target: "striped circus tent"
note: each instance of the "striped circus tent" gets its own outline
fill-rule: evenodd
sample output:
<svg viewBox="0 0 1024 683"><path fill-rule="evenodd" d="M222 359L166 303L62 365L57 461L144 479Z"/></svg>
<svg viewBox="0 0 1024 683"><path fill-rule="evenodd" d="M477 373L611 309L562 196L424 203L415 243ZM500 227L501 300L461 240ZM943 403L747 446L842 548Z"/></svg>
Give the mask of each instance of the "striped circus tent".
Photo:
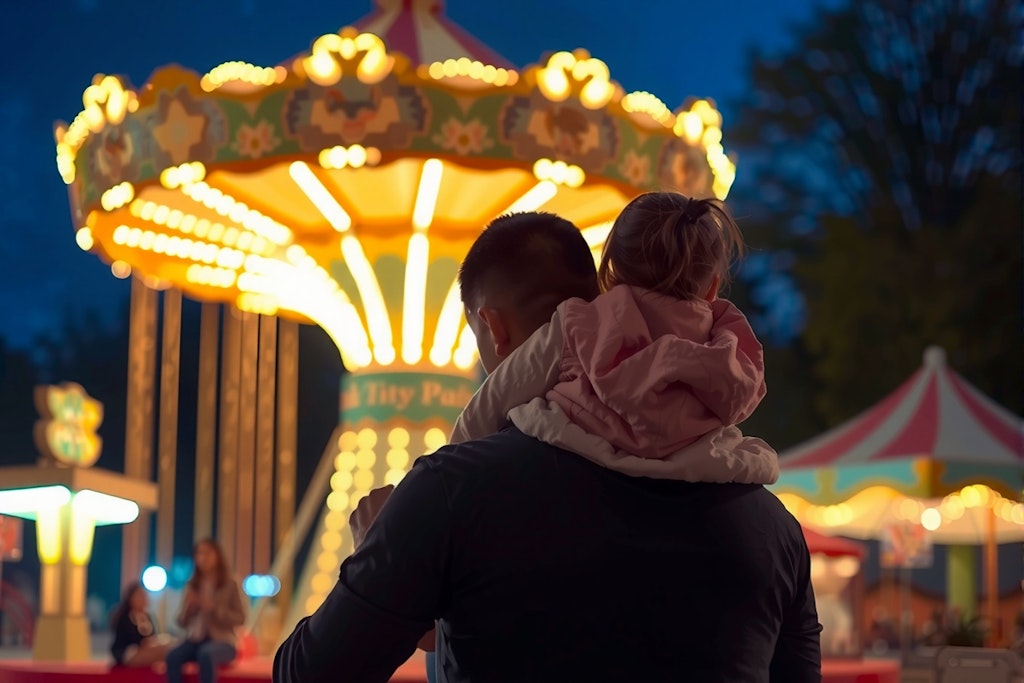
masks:
<svg viewBox="0 0 1024 683"><path fill-rule="evenodd" d="M462 58L503 69L512 69L513 65L445 16L443 0L375 0L375 9L353 25L361 31L372 33L382 38L391 50L403 53L416 64L429 65Z"/></svg>
<svg viewBox="0 0 1024 683"><path fill-rule="evenodd" d="M1024 476L1024 421L992 401L947 366L944 350L933 346L925 351L923 366L901 386L875 406L847 422L779 455L783 474L773 489L802 523L826 533L877 539L882 527L897 521L920 523L941 543L985 543L994 535L999 542L1024 540L1024 505L1019 504Z"/></svg>

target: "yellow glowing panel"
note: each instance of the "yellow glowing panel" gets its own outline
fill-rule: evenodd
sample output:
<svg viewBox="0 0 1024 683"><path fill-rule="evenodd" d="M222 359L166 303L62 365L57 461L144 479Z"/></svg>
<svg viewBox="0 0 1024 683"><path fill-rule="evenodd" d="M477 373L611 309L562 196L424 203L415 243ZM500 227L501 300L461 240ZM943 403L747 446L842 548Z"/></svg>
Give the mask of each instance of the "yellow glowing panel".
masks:
<svg viewBox="0 0 1024 683"><path fill-rule="evenodd" d="M395 226L397 228L408 228L419 184L423 161L416 159L406 159L375 168L343 169L324 171L320 174L329 190L352 215L358 232L359 225L369 223Z"/></svg>
<svg viewBox="0 0 1024 683"><path fill-rule="evenodd" d="M552 212L569 220L581 228L600 223L614 220L628 200L621 192L606 185L592 185L573 190L561 187L557 195L544 205L543 210Z"/></svg>
<svg viewBox="0 0 1024 683"><path fill-rule="evenodd" d="M536 181L530 169L478 170L446 163L444 181L441 186L435 212L435 222L431 232L454 231L468 239L473 239L484 226L535 185Z"/></svg>
<svg viewBox="0 0 1024 683"><path fill-rule="evenodd" d="M613 225L612 221L589 226L580 226L581 232L591 249L600 251L605 243Z"/></svg>
<svg viewBox="0 0 1024 683"><path fill-rule="evenodd" d="M214 172L206 179L209 184L222 190L240 201L291 228L297 233L323 233L332 230L325 223L323 217L310 200L290 177L288 163L281 163L263 170L248 173Z"/></svg>
<svg viewBox="0 0 1024 683"><path fill-rule="evenodd" d="M53 564L59 561L61 557L61 523L62 511L60 507L49 506L38 510L36 518L37 547L40 560L45 564Z"/></svg>

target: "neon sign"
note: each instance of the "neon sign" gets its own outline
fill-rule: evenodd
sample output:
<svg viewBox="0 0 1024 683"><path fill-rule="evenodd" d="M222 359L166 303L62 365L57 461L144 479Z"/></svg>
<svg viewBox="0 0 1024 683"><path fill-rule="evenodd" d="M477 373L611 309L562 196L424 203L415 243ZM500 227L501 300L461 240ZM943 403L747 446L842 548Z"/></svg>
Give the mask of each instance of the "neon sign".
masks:
<svg viewBox="0 0 1024 683"><path fill-rule="evenodd" d="M64 465L83 467L90 467L97 461L102 449L102 439L95 433L103 420L103 407L101 403L88 395L80 385L73 383L66 383L56 386L49 385L36 387L34 399L41 418L36 424L34 433L36 446L44 456Z"/></svg>

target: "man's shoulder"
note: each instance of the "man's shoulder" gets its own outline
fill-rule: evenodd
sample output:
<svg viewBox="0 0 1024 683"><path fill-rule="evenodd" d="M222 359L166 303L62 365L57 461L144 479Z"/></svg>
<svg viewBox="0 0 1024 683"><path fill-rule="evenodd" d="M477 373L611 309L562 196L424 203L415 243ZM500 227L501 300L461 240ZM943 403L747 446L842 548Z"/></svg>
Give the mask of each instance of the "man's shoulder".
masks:
<svg viewBox="0 0 1024 683"><path fill-rule="evenodd" d="M441 474L450 475L464 474L478 476L485 472L497 474L510 469L519 470L526 466L535 467L539 461L556 457L567 452L527 435L510 425L488 436L458 444L446 445L434 453L422 458L424 465Z"/></svg>

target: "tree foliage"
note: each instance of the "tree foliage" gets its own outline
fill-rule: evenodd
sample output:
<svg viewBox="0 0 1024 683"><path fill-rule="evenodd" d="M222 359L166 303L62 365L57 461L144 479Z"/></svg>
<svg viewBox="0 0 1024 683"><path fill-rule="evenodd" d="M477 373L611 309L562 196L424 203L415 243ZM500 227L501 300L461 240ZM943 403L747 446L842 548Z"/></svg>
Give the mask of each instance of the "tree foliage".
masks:
<svg viewBox="0 0 1024 683"><path fill-rule="evenodd" d="M814 23L798 30L795 47L777 57L754 56L751 63L752 92L735 129L740 144L755 150L753 168L765 224L775 225L778 243L800 255L795 269L809 308L803 337L820 384L815 406L833 424L878 400L921 365L921 352L932 343L946 347L953 367L1011 409L1021 412L1022 349L1021 124L1021 5L1010 0L869 0L821 12Z"/></svg>

